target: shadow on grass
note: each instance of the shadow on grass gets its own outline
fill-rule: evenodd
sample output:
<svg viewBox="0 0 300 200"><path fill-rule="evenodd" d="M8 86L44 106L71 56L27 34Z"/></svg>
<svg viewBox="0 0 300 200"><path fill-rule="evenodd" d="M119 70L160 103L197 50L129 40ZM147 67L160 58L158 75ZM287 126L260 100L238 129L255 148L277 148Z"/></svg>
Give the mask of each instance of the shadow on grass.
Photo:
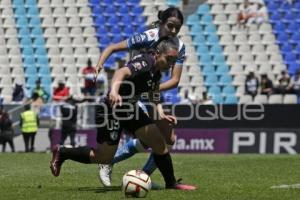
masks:
<svg viewBox="0 0 300 200"><path fill-rule="evenodd" d="M70 189L73 191L84 191L88 192L103 193L113 191L120 191L122 190L122 186L113 186L109 187L82 187Z"/></svg>

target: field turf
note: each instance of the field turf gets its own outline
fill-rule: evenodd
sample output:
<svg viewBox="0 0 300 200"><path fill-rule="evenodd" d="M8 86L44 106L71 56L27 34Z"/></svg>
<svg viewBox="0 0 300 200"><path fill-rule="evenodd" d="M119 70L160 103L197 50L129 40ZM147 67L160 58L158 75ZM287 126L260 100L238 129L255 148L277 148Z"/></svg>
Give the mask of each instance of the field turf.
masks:
<svg viewBox="0 0 300 200"><path fill-rule="evenodd" d="M300 156L276 155L201 155L177 154L172 156L177 177L182 178L184 182L197 185L199 190L193 192L189 192L169 190L152 191L148 194L147 199L198 200L300 200L300 188L289 188L271 189L271 186L287 184L300 184ZM113 176L113 184L115 185L107 190L100 185L97 174L98 172L96 165L86 165L68 161L64 163L60 177L56 178L52 176L49 167L50 154L42 153L33 153L29 154L21 153L11 154L8 153L4 154L0 154L0 200L32 200L36 199L45 200L102 200L126 199L120 189L122 175L127 171L140 168L146 159L147 154L140 154L122 163L115 166ZM158 171L151 177L156 183L163 184L163 181Z"/></svg>

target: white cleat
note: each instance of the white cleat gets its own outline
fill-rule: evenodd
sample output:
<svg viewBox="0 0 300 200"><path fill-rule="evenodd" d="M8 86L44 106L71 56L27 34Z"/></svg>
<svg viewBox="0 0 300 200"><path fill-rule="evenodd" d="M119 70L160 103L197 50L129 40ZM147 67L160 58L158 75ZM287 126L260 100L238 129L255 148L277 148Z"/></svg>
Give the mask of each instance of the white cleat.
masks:
<svg viewBox="0 0 300 200"><path fill-rule="evenodd" d="M106 187L110 187L111 185L111 179L112 169L112 165L106 164L100 164L98 165L99 167L99 178L102 184Z"/></svg>

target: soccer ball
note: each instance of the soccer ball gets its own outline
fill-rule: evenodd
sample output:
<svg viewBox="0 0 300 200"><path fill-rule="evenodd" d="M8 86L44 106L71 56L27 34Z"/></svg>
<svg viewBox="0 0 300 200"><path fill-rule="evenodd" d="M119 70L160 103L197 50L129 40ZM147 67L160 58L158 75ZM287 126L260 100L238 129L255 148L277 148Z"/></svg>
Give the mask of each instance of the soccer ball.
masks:
<svg viewBox="0 0 300 200"><path fill-rule="evenodd" d="M141 198L146 197L147 193L150 191L151 187L151 180L149 176L144 172L141 170L132 170L128 172L123 176L123 182L122 187L126 197L132 197Z"/></svg>

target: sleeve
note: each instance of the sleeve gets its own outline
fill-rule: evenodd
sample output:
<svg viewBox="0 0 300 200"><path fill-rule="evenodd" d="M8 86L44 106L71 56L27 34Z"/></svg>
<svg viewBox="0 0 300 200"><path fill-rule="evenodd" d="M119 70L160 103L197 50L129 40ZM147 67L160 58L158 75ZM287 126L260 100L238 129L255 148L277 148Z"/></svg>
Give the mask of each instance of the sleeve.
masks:
<svg viewBox="0 0 300 200"><path fill-rule="evenodd" d="M142 33L135 34L127 39L127 45L129 49L137 49L142 48L149 45L151 42L148 37L146 33L144 32Z"/></svg>
<svg viewBox="0 0 300 200"><path fill-rule="evenodd" d="M183 43L182 46L179 52L179 53L178 57L176 61L176 65L183 65L183 63L185 59L185 46Z"/></svg>
<svg viewBox="0 0 300 200"><path fill-rule="evenodd" d="M154 61L153 61L149 58L148 58L144 55L141 54L134 57L133 58L133 59L125 66L129 68L132 74L131 77L132 78L140 74L150 71L152 67Z"/></svg>

